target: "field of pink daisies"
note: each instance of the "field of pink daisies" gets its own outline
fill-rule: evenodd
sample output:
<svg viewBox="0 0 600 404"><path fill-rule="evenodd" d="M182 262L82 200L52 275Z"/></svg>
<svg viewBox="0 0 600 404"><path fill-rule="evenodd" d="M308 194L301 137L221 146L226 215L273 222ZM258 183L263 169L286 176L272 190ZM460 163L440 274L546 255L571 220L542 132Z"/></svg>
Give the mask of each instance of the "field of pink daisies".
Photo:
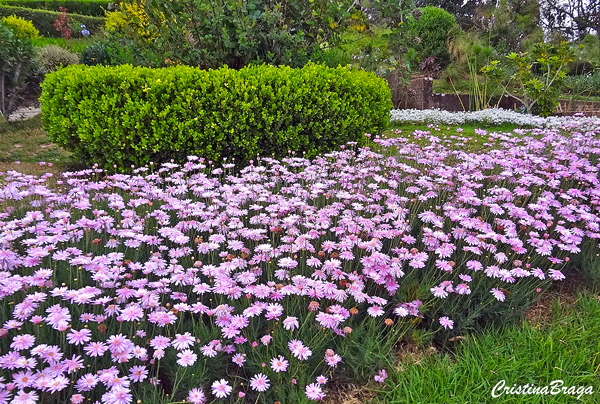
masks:
<svg viewBox="0 0 600 404"><path fill-rule="evenodd" d="M335 385L359 378L384 382L400 340L431 332L439 343L489 324L517 319L542 292L596 254L600 230L600 125L567 120L553 129L518 129L510 133L476 132L482 148L468 152L472 140L460 133L446 134L425 128L406 136L374 138L369 148L356 149L352 144L312 161L293 157L282 161L264 158L243 169L217 168L194 156L183 166L170 163L139 168L129 175L105 173L98 169L64 173L61 180L6 171L0 178L0 404L60 403L145 404L230 402L234 403L307 403L324 399Z"/></svg>

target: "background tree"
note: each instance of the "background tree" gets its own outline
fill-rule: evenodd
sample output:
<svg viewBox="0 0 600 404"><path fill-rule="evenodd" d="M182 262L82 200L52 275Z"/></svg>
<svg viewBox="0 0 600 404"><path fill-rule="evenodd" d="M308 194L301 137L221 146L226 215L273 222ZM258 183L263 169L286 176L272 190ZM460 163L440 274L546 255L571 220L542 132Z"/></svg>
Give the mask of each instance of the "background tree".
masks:
<svg viewBox="0 0 600 404"><path fill-rule="evenodd" d="M35 54L32 39L37 37L40 34L31 22L15 16L10 16L0 20L0 115L6 119L11 113L17 109L27 83L27 77L33 66L33 60Z"/></svg>
<svg viewBox="0 0 600 404"><path fill-rule="evenodd" d="M548 116L554 112L561 94L564 81L567 76L568 66L573 60L573 51L567 42L557 45L542 43L536 44L526 53L511 53L506 56L503 62L497 60L493 61L482 69L483 74L492 78L503 87L505 93L521 101L528 114L537 114L543 116Z"/></svg>
<svg viewBox="0 0 600 404"><path fill-rule="evenodd" d="M463 30L467 30L473 27L475 23L474 18L476 14L476 10L486 1L478 0L417 0L415 5L418 7L422 7L431 6L441 8L455 16L457 22Z"/></svg>
<svg viewBox="0 0 600 404"><path fill-rule="evenodd" d="M450 63L450 56L448 46L449 41L459 32L459 28L453 15L443 9L431 6L421 9L420 15L407 17L407 23L408 29L413 38L412 46L415 50L417 55L417 61L420 63L429 57L434 56L443 69Z"/></svg>
<svg viewBox="0 0 600 404"><path fill-rule="evenodd" d="M211 68L227 65L233 68L240 68L254 61L263 62L279 65L301 66L310 60L314 52L324 46L331 46L337 42L342 27L355 3L351 0L333 2L326 0L141 0L149 21L149 28L158 32L155 44L165 57L190 65Z"/></svg>
<svg viewBox="0 0 600 404"><path fill-rule="evenodd" d="M500 0L479 6L474 19L475 26L479 32L482 41L495 48L498 52L503 53L515 51L524 51L531 39L538 42L543 40L543 32L540 27L540 6L538 0Z"/></svg>
<svg viewBox="0 0 600 404"><path fill-rule="evenodd" d="M600 0L541 0L542 22L545 30L549 32L558 32L570 40L582 40L588 33L598 33L600 29Z"/></svg>

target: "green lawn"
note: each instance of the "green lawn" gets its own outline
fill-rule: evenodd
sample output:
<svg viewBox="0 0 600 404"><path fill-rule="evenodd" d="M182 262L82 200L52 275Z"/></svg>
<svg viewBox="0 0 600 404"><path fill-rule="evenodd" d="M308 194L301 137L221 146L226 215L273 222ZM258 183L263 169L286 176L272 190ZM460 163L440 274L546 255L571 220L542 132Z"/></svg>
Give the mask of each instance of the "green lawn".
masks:
<svg viewBox="0 0 600 404"><path fill-rule="evenodd" d="M76 162L72 154L53 144L41 126L41 117L39 116L22 122L0 123L0 172L12 169L31 174L41 174L47 171L48 166L39 166L40 162L52 163L51 171L56 173L66 169L71 169ZM428 128L424 125L392 125L382 136L395 137L401 136L410 138L415 130L428 130L445 138L448 145L459 144L458 139L467 138L465 146L460 143L459 147L471 151L481 150L489 140L487 136L476 134L475 129L482 128L489 132L510 132L518 126L512 125L506 125L489 127L470 125L452 126L444 125ZM461 133L457 132L458 128L462 129ZM14 164L17 160L20 164Z"/></svg>
<svg viewBox="0 0 600 404"><path fill-rule="evenodd" d="M80 53L89 45L93 43L93 39L89 38L77 38L68 40L68 41L64 38L52 38L41 37L33 39L33 43L35 47L41 47L49 45L57 45L64 48L76 53Z"/></svg>
<svg viewBox="0 0 600 404"><path fill-rule="evenodd" d="M433 125L413 124L408 124L398 125L392 123L382 136L387 137L403 137L411 139L414 131L428 131L442 139L443 144L451 148L459 148L466 151L471 152L483 151L489 149L491 144L495 145L496 141L490 142L489 136L481 134L475 133L475 129L482 129L489 133L495 132L500 133L510 133L519 126L511 124L506 124L498 126L472 125L473 124L457 125ZM424 139L411 140L419 144L424 144L429 143Z"/></svg>
<svg viewBox="0 0 600 404"><path fill-rule="evenodd" d="M398 363L394 373L388 378L386 391L380 394L380 403L444 403L449 404L482 403L600 403L600 305L597 294L578 294L576 302L566 304L559 299L552 302L549 321L526 321L520 325L508 326L501 330L487 331L474 336L467 336L458 347L454 356L447 353L423 353ZM578 401L570 394L544 395L510 395L504 394L492 399L492 389L504 379L507 387L530 384L541 388L557 380L562 380L565 387L582 386L582 390L593 388L593 395L583 394Z"/></svg>
<svg viewBox="0 0 600 404"><path fill-rule="evenodd" d="M48 138L46 133L41 127L41 117L39 115L31 119L19 122L0 123L0 171L14 170L29 174L39 175L47 172L58 173L72 167L75 162L71 154L56 145ZM46 163L45 166L39 163ZM51 168L47 163L51 163Z"/></svg>

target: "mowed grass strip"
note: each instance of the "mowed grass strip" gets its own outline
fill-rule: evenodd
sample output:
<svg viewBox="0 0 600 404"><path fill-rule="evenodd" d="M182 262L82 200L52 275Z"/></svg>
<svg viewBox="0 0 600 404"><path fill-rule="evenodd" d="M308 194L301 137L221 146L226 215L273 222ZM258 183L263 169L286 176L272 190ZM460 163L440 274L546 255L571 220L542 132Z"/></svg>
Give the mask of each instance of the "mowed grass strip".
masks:
<svg viewBox="0 0 600 404"><path fill-rule="evenodd" d="M521 136L513 133L515 129L520 129L520 126L512 124L506 124L494 126L478 125L468 124L462 125L406 124L396 124L392 123L382 136L388 138L397 137L402 137L407 139L411 142L421 145L429 144L428 139L421 137L416 139L414 135L415 131L423 132L428 131L432 135L442 139L442 144L447 147L452 148L458 148L467 152L480 152L487 151L499 144L496 140L491 140L487 134L494 133L511 133L515 136Z"/></svg>
<svg viewBox="0 0 600 404"><path fill-rule="evenodd" d="M427 351L420 355L413 355L399 362L387 381L387 387L380 392L378 403L443 403L447 404L504 403L600 403L600 303L597 294L578 294L575 304L566 304L559 299L552 302L550 321L540 322L535 321L509 326L499 330L487 330L475 335L465 337L458 346L454 355ZM507 387L531 385L538 387L551 386L552 381L562 381L564 387L581 388L574 394L514 394L508 394L502 389L496 389L496 393L504 393L495 398L491 396L494 387L503 381ZM589 388L594 389L592 394L578 394Z"/></svg>

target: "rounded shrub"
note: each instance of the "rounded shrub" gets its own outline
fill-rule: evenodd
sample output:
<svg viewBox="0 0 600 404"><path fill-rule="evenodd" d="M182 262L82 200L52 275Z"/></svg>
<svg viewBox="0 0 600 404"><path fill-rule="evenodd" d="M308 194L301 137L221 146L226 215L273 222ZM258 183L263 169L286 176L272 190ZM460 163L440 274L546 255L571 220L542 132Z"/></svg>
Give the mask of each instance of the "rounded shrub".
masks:
<svg viewBox="0 0 600 404"><path fill-rule="evenodd" d="M65 67L79 63L79 56L75 53L56 45L48 45L41 48L37 52L36 59L41 73L46 74L57 70L62 67Z"/></svg>
<svg viewBox="0 0 600 404"><path fill-rule="evenodd" d="M236 70L225 68L209 71L181 66L159 69L137 67L71 66L48 75L44 81L41 99L43 126L56 143L75 152L85 161L98 163L107 168L117 167L121 169L174 159L181 162L189 155L197 155L218 162L225 158L243 164L258 156L285 157L291 149L298 155L311 157L351 141L363 145L366 141L365 133L378 133L388 125L391 106L390 90L384 80L363 71L309 64L299 69L262 65Z"/></svg>

